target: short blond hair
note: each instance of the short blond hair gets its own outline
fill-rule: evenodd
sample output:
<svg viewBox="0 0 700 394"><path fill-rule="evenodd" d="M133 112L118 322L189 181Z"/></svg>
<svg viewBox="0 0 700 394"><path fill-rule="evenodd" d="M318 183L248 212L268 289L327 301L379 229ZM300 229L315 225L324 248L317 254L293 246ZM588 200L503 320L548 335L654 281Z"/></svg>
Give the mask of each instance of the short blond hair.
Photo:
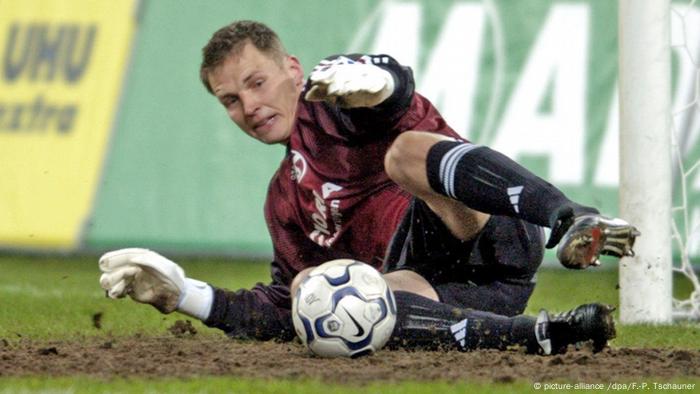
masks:
<svg viewBox="0 0 700 394"><path fill-rule="evenodd" d="M264 24L259 22L247 20L241 20L232 23L219 29L213 35L206 45L202 50L203 57L200 69L200 78L209 93L213 94L208 78L211 71L222 63L227 56L239 54L242 50L246 43L250 43L254 46L261 52L269 56L276 61L281 64L287 53L278 36L274 31Z"/></svg>

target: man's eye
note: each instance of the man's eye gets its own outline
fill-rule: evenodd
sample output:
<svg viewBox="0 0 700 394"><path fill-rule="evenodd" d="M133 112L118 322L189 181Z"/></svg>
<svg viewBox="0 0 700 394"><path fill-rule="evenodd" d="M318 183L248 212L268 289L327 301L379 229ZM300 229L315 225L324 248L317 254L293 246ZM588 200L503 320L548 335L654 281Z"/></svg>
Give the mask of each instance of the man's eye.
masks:
<svg viewBox="0 0 700 394"><path fill-rule="evenodd" d="M256 87L260 87L264 84L264 80L262 79L258 79L260 80L256 80L254 83Z"/></svg>

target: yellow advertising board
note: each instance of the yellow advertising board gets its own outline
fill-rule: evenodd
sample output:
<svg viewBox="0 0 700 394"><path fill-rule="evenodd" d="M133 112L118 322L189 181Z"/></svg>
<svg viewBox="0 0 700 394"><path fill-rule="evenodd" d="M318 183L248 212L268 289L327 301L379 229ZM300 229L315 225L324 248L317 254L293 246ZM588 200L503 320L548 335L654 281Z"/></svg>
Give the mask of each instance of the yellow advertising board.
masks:
<svg viewBox="0 0 700 394"><path fill-rule="evenodd" d="M0 247L71 249L77 245L97 188L106 148L116 112L135 26L135 0L98 1L94 0L0 0Z"/></svg>

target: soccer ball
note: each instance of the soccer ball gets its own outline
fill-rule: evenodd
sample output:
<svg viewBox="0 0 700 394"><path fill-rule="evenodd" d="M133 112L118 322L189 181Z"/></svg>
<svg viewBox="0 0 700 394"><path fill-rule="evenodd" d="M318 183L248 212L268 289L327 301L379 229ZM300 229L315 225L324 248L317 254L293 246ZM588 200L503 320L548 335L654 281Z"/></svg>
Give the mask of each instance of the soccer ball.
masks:
<svg viewBox="0 0 700 394"><path fill-rule="evenodd" d="M293 300L292 314L295 330L301 339L314 354L325 357L356 357L376 351L383 347L389 339L396 321L396 308L393 294L379 272L369 265L352 259L340 259L327 262L313 269L310 274L301 284Z"/></svg>

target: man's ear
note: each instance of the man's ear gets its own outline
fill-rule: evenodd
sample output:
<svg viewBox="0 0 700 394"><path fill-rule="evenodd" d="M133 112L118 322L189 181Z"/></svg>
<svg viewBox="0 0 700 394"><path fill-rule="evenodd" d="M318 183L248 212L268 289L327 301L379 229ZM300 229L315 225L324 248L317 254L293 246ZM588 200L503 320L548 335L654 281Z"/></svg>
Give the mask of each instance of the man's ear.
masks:
<svg viewBox="0 0 700 394"><path fill-rule="evenodd" d="M304 73L303 68L298 58L292 55L288 55L285 60L285 65L290 72L294 78L295 85L300 88L303 87L304 81Z"/></svg>

